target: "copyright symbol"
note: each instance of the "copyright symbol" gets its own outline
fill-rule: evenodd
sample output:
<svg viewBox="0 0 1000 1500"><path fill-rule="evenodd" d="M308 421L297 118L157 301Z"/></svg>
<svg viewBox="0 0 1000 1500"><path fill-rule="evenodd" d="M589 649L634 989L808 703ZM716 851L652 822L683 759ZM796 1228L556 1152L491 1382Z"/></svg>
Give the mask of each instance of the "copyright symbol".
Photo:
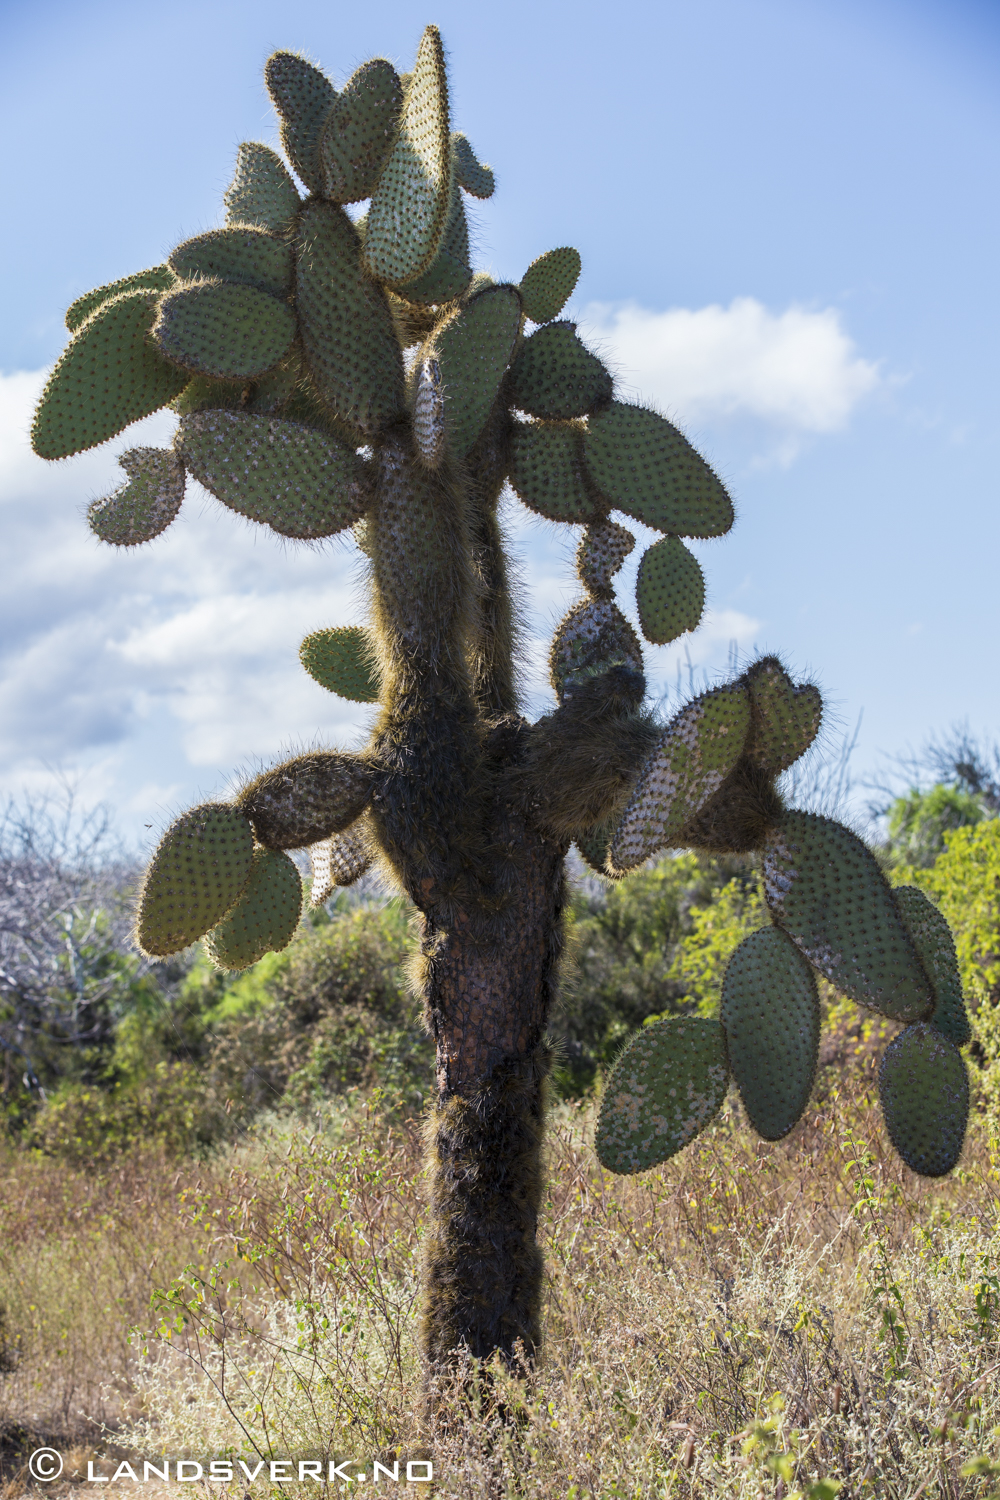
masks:
<svg viewBox="0 0 1000 1500"><path fill-rule="evenodd" d="M28 1463L29 1472L34 1479L43 1482L51 1482L59 1477L63 1469L63 1459L59 1452L49 1447L43 1447L34 1451L30 1456Z"/></svg>

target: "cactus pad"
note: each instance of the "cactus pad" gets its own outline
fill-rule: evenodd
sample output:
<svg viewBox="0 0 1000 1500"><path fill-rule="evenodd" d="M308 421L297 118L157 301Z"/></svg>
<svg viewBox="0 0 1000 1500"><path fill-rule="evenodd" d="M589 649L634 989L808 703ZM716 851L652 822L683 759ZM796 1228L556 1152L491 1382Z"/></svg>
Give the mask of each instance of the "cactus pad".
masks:
<svg viewBox="0 0 1000 1500"><path fill-rule="evenodd" d="M65 312L65 325L70 332L75 332L89 316L105 303L116 297L129 292L146 290L165 291L176 285L176 278L168 265L161 265L131 275L93 290L76 299Z"/></svg>
<svg viewBox="0 0 1000 1500"><path fill-rule="evenodd" d="M352 885L369 869L373 858L370 842L366 834L366 819L362 818L342 833L311 847L309 852L312 866L312 884L310 894L310 904L315 907L323 905L335 889Z"/></svg>
<svg viewBox="0 0 1000 1500"><path fill-rule="evenodd" d="M604 1091L595 1139L598 1157L607 1170L629 1175L662 1163L686 1146L715 1117L726 1095L729 1077L723 1030L718 1021L699 1018L669 1018L642 1028L630 1041L615 1064Z"/></svg>
<svg viewBox="0 0 1000 1500"><path fill-rule="evenodd" d="M440 365L444 396L444 417L447 448L455 457L465 457L474 445L486 422L498 392L518 333L521 315L519 294L513 287L497 286L480 293L447 320L435 335L424 357L437 357Z"/></svg>
<svg viewBox="0 0 1000 1500"><path fill-rule="evenodd" d="M438 252L428 268L420 277L400 288L400 294L408 303L421 307L435 306L454 300L467 290L472 280L473 274L469 265L469 249L468 228L464 205L457 181L453 181L448 221Z"/></svg>
<svg viewBox="0 0 1000 1500"><path fill-rule="evenodd" d="M180 394L187 382L187 375L163 359L148 335L156 317L157 295L151 291L136 291L118 296L100 306L76 333L53 370L41 398L32 429L32 447L41 458L56 459L89 449L115 436L127 426L161 408Z"/></svg>
<svg viewBox="0 0 1000 1500"><path fill-rule="evenodd" d="M892 891L901 917L933 989L935 1000L934 1010L929 1019L931 1025L958 1046L965 1045L971 1038L971 1029L965 1006L954 941L948 922L939 910L917 886L896 886Z"/></svg>
<svg viewBox="0 0 1000 1500"><path fill-rule="evenodd" d="M543 324L557 317L574 290L581 271L581 261L578 251L570 247L562 247L545 253L533 262L520 283L520 287L525 315L533 322Z"/></svg>
<svg viewBox="0 0 1000 1500"><path fill-rule="evenodd" d="M656 748L643 767L611 845L609 863L618 872L633 869L658 850L674 846L682 829L720 788L741 755L750 725L749 695L743 684L735 683L709 691L685 706L673 719Z"/></svg>
<svg viewBox="0 0 1000 1500"><path fill-rule="evenodd" d="M647 640L659 644L671 642L684 632L694 630L700 621L704 605L705 591L704 577L698 561L676 536L666 536L647 550L641 559L636 586L636 596L642 631Z"/></svg>
<svg viewBox="0 0 1000 1500"><path fill-rule="evenodd" d="M253 284L280 297L290 292L292 279L292 251L288 243L260 228L240 225L207 232L183 243L167 258L170 267L181 279L212 278Z"/></svg>
<svg viewBox="0 0 1000 1500"><path fill-rule="evenodd" d="M397 416L403 405L403 375L402 358L389 307L383 292L362 274L358 234L344 210L332 204L313 202L301 214L296 298L306 361L319 395L339 418L356 428L362 437L372 437Z"/></svg>
<svg viewBox="0 0 1000 1500"><path fill-rule="evenodd" d="M554 322L542 327L525 340L511 371L510 388L512 402L519 409L533 416L548 419L569 419L584 416L610 403L613 387L612 377L600 360L585 347L576 334L576 325L569 322Z"/></svg>
<svg viewBox="0 0 1000 1500"><path fill-rule="evenodd" d="M641 646L630 623L612 601L602 600L582 602L569 611L555 634L550 651L550 670L553 687L561 701L576 688L616 666L623 666L642 676L644 669Z"/></svg>
<svg viewBox="0 0 1000 1500"><path fill-rule="evenodd" d="M611 580L635 547L635 538L627 529L607 519L601 519L590 524L585 531L577 550L576 559L577 577L594 597L610 596L612 587Z"/></svg>
<svg viewBox="0 0 1000 1500"><path fill-rule="evenodd" d="M301 200L293 181L280 157L268 146L254 142L239 145L234 178L224 195L227 211L227 222L236 225L249 225L279 233L288 228L301 206Z"/></svg>
<svg viewBox="0 0 1000 1500"><path fill-rule="evenodd" d="M815 968L852 999L895 1020L910 1022L926 1017L934 1004L928 983L875 857L855 834L830 818L798 811L784 813L765 841L763 870L766 897L775 922L789 934Z"/></svg>
<svg viewBox="0 0 1000 1500"><path fill-rule="evenodd" d="M117 461L128 476L128 482L109 496L94 502L88 507L88 519L91 529L101 540L117 546L133 546L149 541L166 529L177 515L183 499L186 473L179 459L172 452L150 448L138 448L123 453Z"/></svg>
<svg viewBox="0 0 1000 1500"><path fill-rule="evenodd" d="M145 875L138 903L136 940L143 954L160 958L180 951L214 927L238 900L247 883L252 868L253 840L247 816L231 805L207 803L190 810L177 819L164 834Z"/></svg>
<svg viewBox="0 0 1000 1500"><path fill-rule="evenodd" d="M586 464L591 477L612 508L617 508L657 530L682 536L703 537L722 535L731 528L734 518L732 503L720 480L680 432L656 412L634 405L616 402L590 420L585 452Z"/></svg>
<svg viewBox="0 0 1000 1500"><path fill-rule="evenodd" d="M745 676L751 694L753 726L747 753L752 763L774 775L785 770L809 748L819 730L823 708L820 692L812 683L795 686L776 657L768 657L754 663Z"/></svg>
<svg viewBox="0 0 1000 1500"><path fill-rule="evenodd" d="M511 485L525 506L547 519L572 523L593 522L602 516L602 507L587 486L583 466L583 427L576 423L515 423L510 442L511 461L509 475Z"/></svg>
<svg viewBox="0 0 1000 1500"><path fill-rule="evenodd" d="M336 100L336 92L325 74L301 56L279 50L268 59L265 69L266 85L281 119L281 141L292 166L309 191L315 193L323 191L323 173L319 150L324 124Z"/></svg>
<svg viewBox="0 0 1000 1500"><path fill-rule="evenodd" d="M303 640L300 650L300 659L306 671L323 687L350 701L361 702L377 702L380 694L380 677L373 664L369 631L359 627L341 627L314 632Z"/></svg>
<svg viewBox="0 0 1000 1500"><path fill-rule="evenodd" d="M289 304L254 286L217 280L182 286L163 297L153 335L162 355L193 372L224 379L250 378L261 374L278 364L288 352L296 335L296 316Z"/></svg>
<svg viewBox="0 0 1000 1500"><path fill-rule="evenodd" d="M964 1060L954 1044L933 1026L922 1021L901 1031L884 1051L879 1070L879 1088L882 1110L892 1143L904 1162L916 1173L931 1177L943 1176L955 1166L962 1150L969 1109L969 1082Z"/></svg>
<svg viewBox="0 0 1000 1500"><path fill-rule="evenodd" d="M402 89L396 70L385 59L373 59L357 69L337 98L326 119L319 145L319 156L324 176L324 195L340 205L370 197L394 142L398 117L402 101Z"/></svg>
<svg viewBox="0 0 1000 1500"><path fill-rule="evenodd" d="M377 279L398 288L420 276L432 263L445 229L450 201L451 145L449 131L448 98L443 49L437 28L429 25L421 38L415 66L405 91L398 136L375 189L368 212L364 256L368 271Z"/></svg>
<svg viewBox="0 0 1000 1500"><path fill-rule="evenodd" d="M206 937L205 946L208 957L217 968L233 972L247 969L269 952L280 952L288 946L299 923L302 901L302 882L295 864L285 852L259 849L254 852L251 872L246 887L233 908Z"/></svg>
<svg viewBox="0 0 1000 1500"><path fill-rule="evenodd" d="M359 757L333 752L315 752L292 759L261 774L239 795L238 805L251 822L258 841L269 849L299 848L318 843L350 826L364 810L371 796L371 777L367 766Z"/></svg>
<svg viewBox="0 0 1000 1500"><path fill-rule="evenodd" d="M267 525L280 534L302 540L335 535L359 519L370 500L364 481L364 462L358 455L310 427L268 416L209 410L183 418L175 441L188 471L225 505L251 520Z"/></svg>
<svg viewBox="0 0 1000 1500"><path fill-rule="evenodd" d="M461 132L455 132L451 136L454 174L457 184L471 195L482 200L488 199L492 196L495 186L494 175L490 167L479 162L466 136Z"/></svg>
<svg viewBox="0 0 1000 1500"><path fill-rule="evenodd" d="M427 356L418 363L414 388L413 427L414 440L421 459L428 468L434 469L439 466L444 456L446 444L443 386L439 359Z"/></svg>
<svg viewBox="0 0 1000 1500"><path fill-rule="evenodd" d="M816 981L811 967L789 937L779 928L768 926L742 941L730 958L723 981L720 1017L724 1028L730 1065L753 1129L767 1141L785 1137L799 1119L809 1099L817 1068L820 1026L820 1008Z"/></svg>

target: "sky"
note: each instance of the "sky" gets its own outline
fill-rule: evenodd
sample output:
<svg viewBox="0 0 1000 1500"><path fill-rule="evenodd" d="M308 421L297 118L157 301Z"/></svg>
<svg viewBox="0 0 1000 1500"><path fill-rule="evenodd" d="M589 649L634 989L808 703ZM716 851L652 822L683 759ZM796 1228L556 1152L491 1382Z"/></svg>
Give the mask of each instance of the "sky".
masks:
<svg viewBox="0 0 1000 1500"><path fill-rule="evenodd" d="M510 0L501 8L394 0L367 6L177 0L169 9L113 0L1 0L0 13L3 235L0 330L0 795L43 792L69 776L84 802L108 801L127 840L146 844L178 810L225 791L233 774L309 744L360 745L373 712L328 695L298 666L298 642L313 628L364 620L354 544L286 545L190 486L179 520L151 545L122 554L95 541L85 525L86 503L123 482L115 456L131 447L169 442L173 419L161 413L90 454L49 465L26 442L33 402L67 339L61 315L80 292L163 259L178 242L217 224L240 140L278 141L261 69L275 47L304 51L341 85L360 62L379 54L408 69L424 24L438 23L448 51L453 123L497 173L495 198L472 206L476 266L515 281L540 252L567 243L580 249L584 269L568 313L615 373L621 397L646 401L677 422L730 486L738 512L732 533L698 547L710 604L699 632L646 652L651 689L669 715L689 690L721 679L732 660L766 648L821 685L828 708L825 752L861 722L853 768L858 779L952 724L998 739L998 498L1000 7L963 0L625 0L613 6ZM527 705L535 715L551 704L544 666L552 630L575 596L572 529L534 520L512 499L506 517L529 597ZM618 589L631 613L638 547Z"/></svg>

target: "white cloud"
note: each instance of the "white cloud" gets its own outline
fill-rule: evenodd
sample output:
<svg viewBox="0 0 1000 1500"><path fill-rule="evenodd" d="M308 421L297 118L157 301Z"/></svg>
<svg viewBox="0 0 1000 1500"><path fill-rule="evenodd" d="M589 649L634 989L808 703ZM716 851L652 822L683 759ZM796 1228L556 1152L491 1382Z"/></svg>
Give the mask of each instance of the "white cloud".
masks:
<svg viewBox="0 0 1000 1500"><path fill-rule="evenodd" d="M689 423L750 416L791 434L824 433L843 428L859 401L876 388L880 378L877 364L859 357L835 310L812 311L796 306L775 314L754 298L741 297L724 306L654 312L633 304L589 303L579 316L581 334L596 339L625 382Z"/></svg>

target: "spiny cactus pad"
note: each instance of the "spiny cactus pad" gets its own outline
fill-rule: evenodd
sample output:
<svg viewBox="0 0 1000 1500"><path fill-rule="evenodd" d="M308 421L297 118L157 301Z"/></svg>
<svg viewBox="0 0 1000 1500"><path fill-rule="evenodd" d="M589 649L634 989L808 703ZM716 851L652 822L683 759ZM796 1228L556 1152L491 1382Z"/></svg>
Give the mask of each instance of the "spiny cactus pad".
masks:
<svg viewBox="0 0 1000 1500"><path fill-rule="evenodd" d="M312 881L309 901L314 907L323 905L335 889L353 885L370 867L373 859L371 839L367 831L367 819L362 818L343 832L311 847Z"/></svg>
<svg viewBox="0 0 1000 1500"><path fill-rule="evenodd" d="M525 340L511 370L510 383L511 398L516 407L532 416L547 419L570 419L587 415L610 403L613 387L612 377L600 360L587 349L577 336L575 323L555 322L540 328Z"/></svg>
<svg viewBox="0 0 1000 1500"><path fill-rule="evenodd" d="M612 508L616 508L658 530L682 536L703 537L722 535L732 527L734 516L731 500L719 479L682 434L670 423L655 412L633 405L615 402L590 420L585 453L588 472Z"/></svg>
<svg viewBox="0 0 1000 1500"><path fill-rule="evenodd" d="M614 1066L605 1088L594 1142L601 1164L620 1175L640 1172L665 1161L686 1146L714 1117L724 1100L729 1078L723 1029L718 1021L700 1018L668 1018L643 1027L629 1042Z"/></svg>
<svg viewBox="0 0 1000 1500"><path fill-rule="evenodd" d="M206 937L205 948L210 961L220 969L233 972L247 969L269 952L281 952L291 941L299 922L302 902L302 884L298 870L288 855L280 851L259 849L254 852L251 871L247 885L233 908Z"/></svg>
<svg viewBox="0 0 1000 1500"><path fill-rule="evenodd" d="M400 294L407 302L419 307L437 306L456 299L470 287L473 275L469 262L468 226L462 197L457 181L453 182L447 225L438 252L428 268L420 277L400 288Z"/></svg>
<svg viewBox="0 0 1000 1500"><path fill-rule="evenodd" d="M939 910L918 887L905 885L893 887L893 894L903 922L932 986L935 1002L930 1021L931 1025L958 1046L965 1045L971 1038L971 1029L965 1006L954 941L948 922Z"/></svg>
<svg viewBox="0 0 1000 1500"><path fill-rule="evenodd" d="M288 352L296 335L296 316L288 303L253 285L216 280L183 285L163 297L153 335L162 354L187 370L217 378L252 378L276 366Z"/></svg>
<svg viewBox="0 0 1000 1500"><path fill-rule="evenodd" d="M695 630L700 620L704 606L705 588L703 573L697 560L676 536L667 536L648 549L641 559L636 586L636 597L642 631L647 640L659 644L666 644L685 632Z"/></svg>
<svg viewBox="0 0 1000 1500"><path fill-rule="evenodd" d="M882 1110L892 1143L904 1162L916 1173L930 1177L944 1176L956 1165L962 1149L969 1110L969 1082L964 1060L954 1044L929 1023L918 1022L899 1033L884 1051L879 1070L879 1088Z"/></svg>
<svg viewBox="0 0 1000 1500"><path fill-rule="evenodd" d="M753 714L752 731L747 753L751 761L774 775L785 770L809 748L819 730L823 708L822 699L818 689L812 683L795 686L777 658L769 657L754 663L745 675L750 690Z"/></svg>
<svg viewBox="0 0 1000 1500"><path fill-rule="evenodd" d="M380 678L374 666L369 632L362 627L338 627L314 632L304 639L300 648L300 659L306 670L320 685L346 699L357 702L377 702L380 694Z"/></svg>
<svg viewBox="0 0 1000 1500"><path fill-rule="evenodd" d="M179 817L164 834L148 868L139 898L136 939L143 953L160 958L180 951L213 928L238 900L250 876L254 844L248 817L231 805L207 803L191 809Z"/></svg>
<svg viewBox="0 0 1000 1500"><path fill-rule="evenodd" d="M582 460L584 430L579 423L515 423L511 436L509 480L518 497L529 509L550 520L572 523L593 522L602 516L602 506L586 484Z"/></svg>
<svg viewBox="0 0 1000 1500"><path fill-rule="evenodd" d="M300 219L297 276L297 299L305 358L317 390L338 418L354 426L362 437L374 436L398 415L404 403L402 357L386 297L362 272L357 232L344 210L330 203L312 202L303 212Z"/></svg>
<svg viewBox="0 0 1000 1500"><path fill-rule="evenodd" d="M133 546L149 541L166 529L178 513L184 496L185 476L183 465L173 452L151 448L138 448L123 453L117 462L129 477L127 483L109 496L95 501L88 507L88 519L91 529L101 540L117 546Z"/></svg>
<svg viewBox="0 0 1000 1500"><path fill-rule="evenodd" d="M672 720L655 751L645 763L610 847L610 865L619 872L633 869L658 850L675 846L680 831L719 789L741 755L750 725L749 693L741 683L735 683L709 691L685 706Z"/></svg>
<svg viewBox="0 0 1000 1500"><path fill-rule="evenodd" d="M793 939L814 967L850 998L895 1020L910 1022L927 1017L934 1004L929 985L876 860L857 835L828 817L790 810L783 814L765 841L763 866L765 894L774 919Z"/></svg>
<svg viewBox="0 0 1000 1500"><path fill-rule="evenodd" d="M161 265L136 273L95 289L76 299L65 312L65 325L70 332L75 332L90 315L106 302L125 293L144 290L165 291L176 285L176 278L168 265Z"/></svg>
<svg viewBox="0 0 1000 1500"><path fill-rule="evenodd" d="M577 549L576 560L577 576L592 595L601 597L611 594L611 580L635 547L635 538L627 529L607 519L601 519L590 524L586 529Z"/></svg>
<svg viewBox="0 0 1000 1500"><path fill-rule="evenodd" d="M278 849L300 848L317 843L349 827L363 812L371 796L371 777L367 765L357 757L336 752L314 752L293 759L272 768L255 779L239 796L238 805L251 822L258 841L267 848Z"/></svg>
<svg viewBox="0 0 1000 1500"><path fill-rule="evenodd" d="M453 167L455 178L459 186L476 198L485 200L491 197L495 187L494 174L489 166L479 162L465 134L461 132L454 132L452 136Z"/></svg>
<svg viewBox="0 0 1000 1500"><path fill-rule="evenodd" d="M326 119L320 142L319 153L324 175L324 192L331 201L342 204L361 200L371 196L394 141L398 116L402 102L402 88L396 70L385 59L373 59L357 69L337 98Z"/></svg>
<svg viewBox="0 0 1000 1500"><path fill-rule="evenodd" d="M584 600L567 613L554 636L550 653L550 670L553 687L561 701L577 687L617 666L624 666L641 675L644 671L641 646L630 623L611 600Z"/></svg>
<svg viewBox="0 0 1000 1500"><path fill-rule="evenodd" d="M412 74L405 91L398 136L375 189L368 214L364 256L369 271L376 279L400 288L427 270L436 254L446 223L450 197L451 143L449 129L448 98L443 48L437 28L429 25L423 34Z"/></svg>
<svg viewBox="0 0 1000 1500"><path fill-rule="evenodd" d="M816 1074L820 1028L820 1010L817 986L812 968L789 937L779 928L771 927L757 931L741 942L729 960L723 982L720 1014L725 1034L730 1065L752 1127L766 1140L780 1140L795 1126L808 1101Z"/></svg>
<svg viewBox="0 0 1000 1500"><path fill-rule="evenodd" d="M281 158L268 146L254 142L239 145L234 179L224 194L228 223L249 225L276 232L287 230L302 204L298 191Z"/></svg>
<svg viewBox="0 0 1000 1500"><path fill-rule="evenodd" d="M358 455L308 426L266 416L224 411L204 411L183 418L175 441L188 471L227 507L284 535L304 539L332 536L357 521L370 501L364 481L365 463Z"/></svg>
<svg viewBox="0 0 1000 1500"><path fill-rule="evenodd" d="M291 290L293 265L292 250L288 243L260 228L241 225L210 231L184 242L174 250L168 259L169 267L182 279L212 278L253 284L281 298Z"/></svg>
<svg viewBox="0 0 1000 1500"><path fill-rule="evenodd" d="M163 358L149 336L157 311L157 293L137 290L116 297L100 306L79 329L53 370L41 398L32 429L32 447L41 458L58 459L94 447L176 398L187 384L188 376Z"/></svg>
<svg viewBox="0 0 1000 1500"><path fill-rule="evenodd" d="M562 247L545 253L533 262L519 284L525 315L533 322L543 324L557 317L574 290L581 271L581 259L578 251L570 247Z"/></svg>
<svg viewBox="0 0 1000 1500"><path fill-rule="evenodd" d="M335 89L323 72L297 54L279 50L269 58L265 68L266 85L281 119L281 142L295 171L311 193L322 192L323 173L319 150L324 124L336 99Z"/></svg>
<svg viewBox="0 0 1000 1500"><path fill-rule="evenodd" d="M517 336L521 314L519 294L513 287L497 286L480 293L444 323L427 348L424 357L436 357L440 364L444 396L444 416L447 448L455 457L465 457L474 445L484 426L497 395Z"/></svg>

